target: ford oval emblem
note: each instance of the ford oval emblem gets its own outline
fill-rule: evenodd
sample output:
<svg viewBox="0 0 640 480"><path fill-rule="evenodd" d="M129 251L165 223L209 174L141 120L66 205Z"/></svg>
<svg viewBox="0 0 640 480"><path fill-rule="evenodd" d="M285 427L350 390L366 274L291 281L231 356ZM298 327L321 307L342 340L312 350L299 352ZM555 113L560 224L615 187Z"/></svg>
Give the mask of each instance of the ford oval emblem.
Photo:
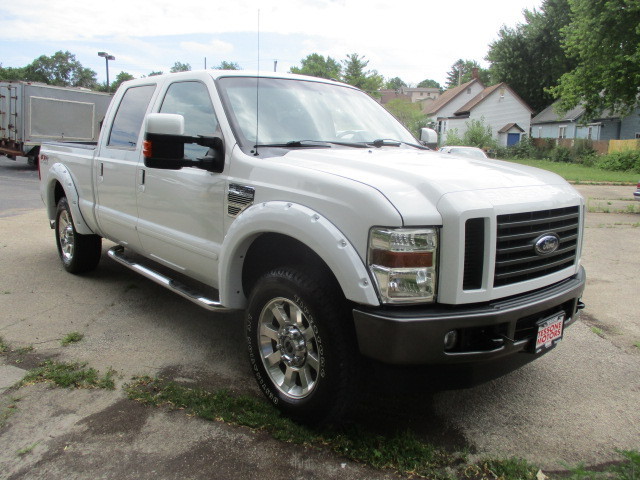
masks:
<svg viewBox="0 0 640 480"><path fill-rule="evenodd" d="M541 256L548 255L556 251L560 244L560 239L556 234L552 233L548 233L541 236L536 239L534 245L534 249L537 255Z"/></svg>

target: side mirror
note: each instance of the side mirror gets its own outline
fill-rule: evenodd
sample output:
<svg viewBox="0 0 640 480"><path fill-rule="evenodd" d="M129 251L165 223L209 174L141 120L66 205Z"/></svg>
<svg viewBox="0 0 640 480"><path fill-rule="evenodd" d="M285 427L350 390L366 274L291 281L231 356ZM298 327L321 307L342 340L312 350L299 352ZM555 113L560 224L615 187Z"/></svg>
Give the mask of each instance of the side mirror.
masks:
<svg viewBox="0 0 640 480"><path fill-rule="evenodd" d="M438 135L436 131L432 129L428 128L422 128L421 131L420 139L423 143L426 146L433 149L437 149L438 139Z"/></svg>
<svg viewBox="0 0 640 480"><path fill-rule="evenodd" d="M211 136L200 136L194 137L184 135L184 116L176 114L170 114L155 113L147 115L145 125L145 136L143 149L144 163L146 167L159 169L178 170L184 167L194 167L214 172L222 172L224 168L224 145L221 137ZM185 158L184 145L190 143L208 147L213 154L200 158L194 159Z"/></svg>

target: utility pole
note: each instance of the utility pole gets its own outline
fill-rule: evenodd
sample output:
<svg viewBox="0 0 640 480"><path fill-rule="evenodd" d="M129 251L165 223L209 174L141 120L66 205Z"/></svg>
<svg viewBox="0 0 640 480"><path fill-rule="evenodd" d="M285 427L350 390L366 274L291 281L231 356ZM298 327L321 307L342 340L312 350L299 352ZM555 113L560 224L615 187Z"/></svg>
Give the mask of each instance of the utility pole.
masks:
<svg viewBox="0 0 640 480"><path fill-rule="evenodd" d="M277 68L277 66L278 60L274 60L274 72L276 72Z"/></svg>

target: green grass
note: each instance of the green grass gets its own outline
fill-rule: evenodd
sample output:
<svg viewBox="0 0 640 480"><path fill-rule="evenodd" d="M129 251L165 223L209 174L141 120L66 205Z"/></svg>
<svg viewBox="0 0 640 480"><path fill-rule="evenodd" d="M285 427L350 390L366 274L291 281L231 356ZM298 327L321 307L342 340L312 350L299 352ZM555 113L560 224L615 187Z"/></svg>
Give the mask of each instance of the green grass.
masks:
<svg viewBox="0 0 640 480"><path fill-rule="evenodd" d="M586 467L582 464L569 469L570 475L566 477L569 480L636 480L640 479L640 452L636 450L615 450L624 459L599 471Z"/></svg>
<svg viewBox="0 0 640 480"><path fill-rule="evenodd" d="M412 432L402 432L389 436L385 436L366 431L362 427L352 426L335 429L316 430L298 424L284 417L266 401L249 396L233 395L225 391L210 393L203 390L188 388L169 381L140 377L133 380L125 389L129 398L154 406L167 406L173 409L182 409L188 413L205 419L221 421L269 433L273 438L289 443L329 449L349 459L381 469L385 468L435 479L448 479L445 468L464 461L463 455L451 453L421 441Z"/></svg>
<svg viewBox="0 0 640 480"><path fill-rule="evenodd" d="M19 450L17 452L18 455L21 456L25 455L31 452L40 442L40 441L34 443L33 444Z"/></svg>
<svg viewBox="0 0 640 480"><path fill-rule="evenodd" d="M591 327L591 331L595 334L603 338L605 337L604 332L601 328L595 327Z"/></svg>
<svg viewBox="0 0 640 480"><path fill-rule="evenodd" d="M629 172L618 172L603 170L593 167L588 167L578 164L559 162L555 162L547 160L522 159L509 159L507 161L540 168L551 171L558 174L569 181L577 183L593 183L636 184L640 178L640 174Z"/></svg>
<svg viewBox="0 0 640 480"><path fill-rule="evenodd" d="M68 334L61 340L61 345L63 346L67 346L73 343L76 343L81 341L84 337L84 335L78 332L72 332Z"/></svg>
<svg viewBox="0 0 640 480"><path fill-rule="evenodd" d="M0 354L2 354L8 352L9 348L8 344L6 344L3 338L4 337L0 337Z"/></svg>
<svg viewBox="0 0 640 480"><path fill-rule="evenodd" d="M74 363L54 362L48 359L38 367L30 370L19 384L19 386L27 385L42 382L50 382L58 386L66 388L95 388L114 389L115 385L113 378L115 373L112 369L103 375L93 368L87 368L85 363Z"/></svg>

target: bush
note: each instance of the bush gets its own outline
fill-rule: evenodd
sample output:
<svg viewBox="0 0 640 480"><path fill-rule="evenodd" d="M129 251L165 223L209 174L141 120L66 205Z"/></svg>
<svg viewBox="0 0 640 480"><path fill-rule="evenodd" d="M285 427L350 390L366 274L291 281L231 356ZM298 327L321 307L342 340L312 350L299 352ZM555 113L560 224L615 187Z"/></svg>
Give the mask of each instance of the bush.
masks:
<svg viewBox="0 0 640 480"><path fill-rule="evenodd" d="M595 166L601 169L615 171L631 171L640 173L640 150L629 150L627 151L615 152L602 156L595 161Z"/></svg>
<svg viewBox="0 0 640 480"><path fill-rule="evenodd" d="M551 161L556 162L571 163L572 161L571 149L567 147L561 146L559 145L549 152L550 153L549 158Z"/></svg>

